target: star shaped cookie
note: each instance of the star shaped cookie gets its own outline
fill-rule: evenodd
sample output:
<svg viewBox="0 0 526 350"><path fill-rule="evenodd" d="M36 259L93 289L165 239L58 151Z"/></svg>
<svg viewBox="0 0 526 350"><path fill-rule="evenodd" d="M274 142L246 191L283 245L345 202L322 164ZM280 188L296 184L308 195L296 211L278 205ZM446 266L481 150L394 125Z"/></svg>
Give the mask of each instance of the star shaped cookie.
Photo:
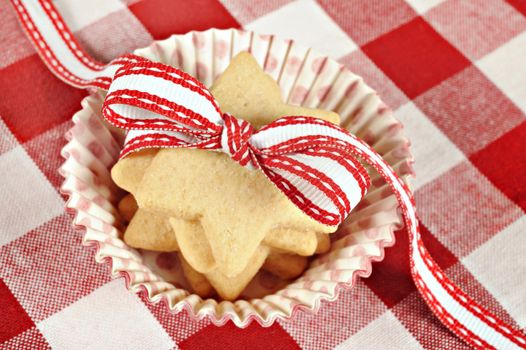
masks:
<svg viewBox="0 0 526 350"><path fill-rule="evenodd" d="M144 150L120 160L112 170L112 177L117 184L133 194L139 206L138 217L147 218L149 213L166 218L173 231L173 236L164 233L161 238L143 234L144 242L140 242L128 232L135 220L134 216L124 238L130 245L147 248L146 241L167 244L174 238L173 248L177 245L189 266L205 276L223 298L234 299L260 268L270 252L269 246L275 246L310 255L315 251L319 236L335 231L336 227L320 224L302 212L259 171L246 169L230 159L226 154L204 150L184 149ZM241 53L233 59L229 67L216 81L210 90L223 110L249 122L258 128L282 116L306 115L320 118L337 123L339 118L336 113L288 105L282 102L278 85L270 76L266 75L249 53Z"/></svg>

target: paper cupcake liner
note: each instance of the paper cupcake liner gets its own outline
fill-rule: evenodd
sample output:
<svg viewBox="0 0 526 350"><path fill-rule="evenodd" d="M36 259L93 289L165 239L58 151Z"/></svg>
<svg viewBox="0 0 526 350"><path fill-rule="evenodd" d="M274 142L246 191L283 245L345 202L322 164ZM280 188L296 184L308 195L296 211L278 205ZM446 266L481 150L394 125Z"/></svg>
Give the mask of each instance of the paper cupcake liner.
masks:
<svg viewBox="0 0 526 350"><path fill-rule="evenodd" d="M124 276L129 290L144 292L148 300L154 303L164 302L173 313L186 309L191 317L198 319L208 316L215 325L222 325L231 319L238 327L246 327L253 319L263 326L270 326L278 319L291 319L299 312L316 312L323 302L337 299L341 288L351 288L358 277L370 276L372 261L381 261L384 256L384 248L395 244L393 231L402 226L396 200L389 188L373 169L369 169L373 183L368 194L334 234L331 250L327 253L316 257L302 276L284 287L263 272L258 274L241 299L234 302L203 299L185 289L185 283L172 253L158 253L134 250L121 240L122 234L121 220L115 206L122 193L111 180L110 169L117 160L122 143L122 132L109 126L101 117L101 107L104 97L102 92L93 93L82 101L82 109L73 116L74 127L66 134L69 141L62 151L65 161L60 170L65 179L61 190L69 196L66 206L74 215L74 226L84 231L83 244L96 247L96 262L110 263L112 276ZM289 40L234 29L226 30L211 29L203 32L192 32L155 42L149 47L137 50L136 54L180 68L199 79L208 86L228 65L232 57L241 51L250 51L265 71L278 81L284 99L289 103L336 111L341 117L341 125L370 144L389 162L405 181L413 174L409 141L403 136L400 123L372 89L359 77L334 60Z"/></svg>

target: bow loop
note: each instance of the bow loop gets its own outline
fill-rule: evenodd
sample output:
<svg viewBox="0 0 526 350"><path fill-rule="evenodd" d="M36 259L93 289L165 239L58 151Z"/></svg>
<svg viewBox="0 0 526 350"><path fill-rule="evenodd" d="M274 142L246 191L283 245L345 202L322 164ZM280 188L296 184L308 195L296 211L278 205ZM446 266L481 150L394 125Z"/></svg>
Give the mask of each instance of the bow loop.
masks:
<svg viewBox="0 0 526 350"><path fill-rule="evenodd" d="M213 135L221 132L222 114L215 100L206 87L196 79L186 73L167 65L143 59L125 64L118 69L109 88L102 110L104 116L112 125L128 130L141 130L178 131L198 135Z"/></svg>

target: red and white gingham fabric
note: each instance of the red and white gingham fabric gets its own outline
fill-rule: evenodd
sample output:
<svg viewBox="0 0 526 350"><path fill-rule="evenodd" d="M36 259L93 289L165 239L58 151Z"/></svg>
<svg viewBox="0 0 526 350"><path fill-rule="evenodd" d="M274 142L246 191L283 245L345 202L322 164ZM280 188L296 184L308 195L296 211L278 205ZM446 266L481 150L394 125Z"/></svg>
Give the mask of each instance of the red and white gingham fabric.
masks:
<svg viewBox="0 0 526 350"><path fill-rule="evenodd" d="M88 51L103 61L174 33L217 27L241 27L291 38L340 60L374 87L405 125L415 155L417 179L414 184L424 244L453 281L509 324L526 329L526 262L522 254L526 247L526 156L523 152L526 140L526 3L522 0L450 0L336 1L228 0L172 1L152 0L132 1L104 0L89 1L57 1L57 6ZM7 0L0 3L3 20L0 26L0 270L0 348L124 348L155 349L244 348L365 349L388 348L413 349L462 349L468 347L436 320L416 291L409 272L407 233L399 232L397 245L386 250L385 261L374 265L373 275L313 315L306 315L265 329L253 324L242 331L231 324L218 328L205 321L195 323L184 314L170 315L163 305L151 306L124 288L123 280L110 281L108 268L93 261L92 253L80 244L81 236L70 227L70 217L64 211L64 200L57 191L62 180L56 171L62 161L58 152L64 144L63 135L85 92L68 86L56 79L44 66L22 32Z"/></svg>

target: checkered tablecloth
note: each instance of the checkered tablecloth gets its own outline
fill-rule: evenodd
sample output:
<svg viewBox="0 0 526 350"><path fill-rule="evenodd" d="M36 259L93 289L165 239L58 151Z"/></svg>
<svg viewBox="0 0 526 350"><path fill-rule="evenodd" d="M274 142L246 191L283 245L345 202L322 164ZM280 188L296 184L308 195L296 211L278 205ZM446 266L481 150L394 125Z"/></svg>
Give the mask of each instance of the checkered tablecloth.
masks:
<svg viewBox="0 0 526 350"><path fill-rule="evenodd" d="M457 284L508 323L524 330L526 326L526 125L526 0L320 0L255 0L180 0L176 1L62 0L56 4L85 48L98 59L106 60L172 34L215 27L240 27L293 39L338 59L373 87L401 120L412 143L417 178L413 183L425 242L439 264ZM397 232L397 245L386 250L384 262L374 264L372 277L359 281L354 289L343 293L336 302L325 305L317 315L302 314L291 322L279 322L267 329L254 324L240 330L231 324L217 328L207 321L193 322L185 313L169 314L164 305L149 305L142 297L127 291L122 279L111 280L107 266L94 263L93 251L81 246L81 234L71 229L71 218L64 210L64 198L57 192L62 180L57 171L62 161L59 151L65 143L64 132L71 127L71 117L86 93L62 83L47 70L22 32L7 1L0 2L0 251L0 348L107 349L248 349L332 349L463 349L467 347L435 319L417 293L409 274L407 233Z"/></svg>

